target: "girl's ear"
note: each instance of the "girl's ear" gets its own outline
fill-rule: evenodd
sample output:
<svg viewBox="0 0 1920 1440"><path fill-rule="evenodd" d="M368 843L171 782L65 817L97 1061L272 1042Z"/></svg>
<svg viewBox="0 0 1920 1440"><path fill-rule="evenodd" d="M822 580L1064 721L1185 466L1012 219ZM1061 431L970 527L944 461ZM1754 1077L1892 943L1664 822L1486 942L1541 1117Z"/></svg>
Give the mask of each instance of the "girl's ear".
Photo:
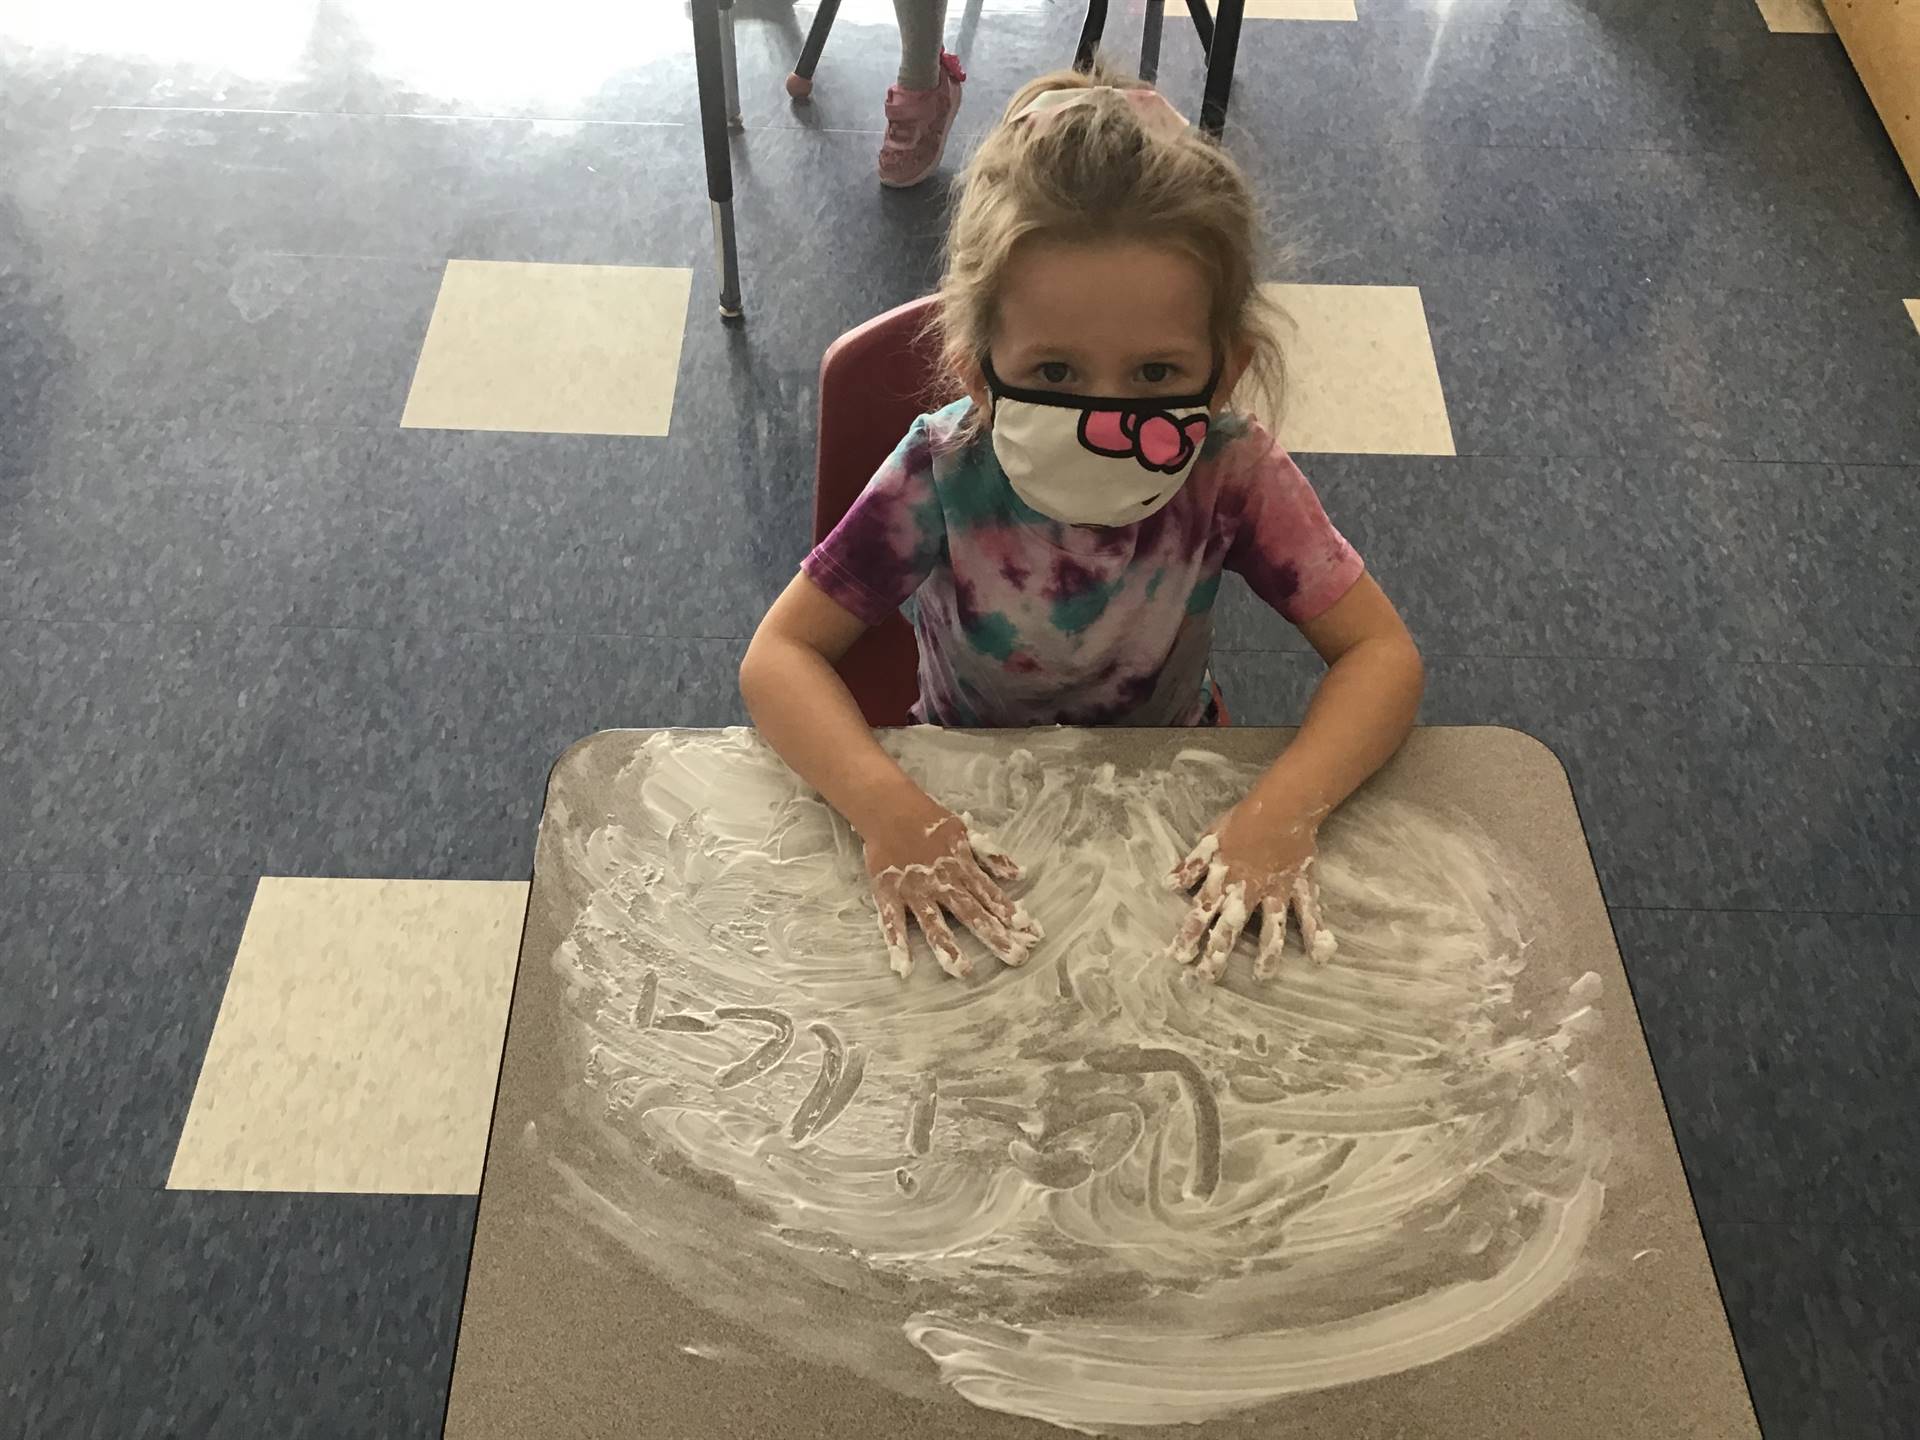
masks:
<svg viewBox="0 0 1920 1440"><path fill-rule="evenodd" d="M1214 394L1211 409L1216 413L1229 403L1239 383L1253 362L1254 348L1250 342L1241 341L1232 347L1225 358Z"/></svg>

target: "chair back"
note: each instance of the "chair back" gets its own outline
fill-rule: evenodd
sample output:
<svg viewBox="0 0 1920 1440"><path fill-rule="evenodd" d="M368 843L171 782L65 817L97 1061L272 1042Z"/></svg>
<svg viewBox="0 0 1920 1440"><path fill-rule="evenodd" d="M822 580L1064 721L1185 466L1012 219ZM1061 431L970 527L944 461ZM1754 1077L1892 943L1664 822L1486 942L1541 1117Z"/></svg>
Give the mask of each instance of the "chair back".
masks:
<svg viewBox="0 0 1920 1440"><path fill-rule="evenodd" d="M928 296L886 312L842 335L828 348L821 362L813 542L827 538L918 416L926 411L939 373L938 347L924 332L938 300ZM918 698L918 651L910 624L896 612L857 641L837 667L871 726L911 724L910 708Z"/></svg>

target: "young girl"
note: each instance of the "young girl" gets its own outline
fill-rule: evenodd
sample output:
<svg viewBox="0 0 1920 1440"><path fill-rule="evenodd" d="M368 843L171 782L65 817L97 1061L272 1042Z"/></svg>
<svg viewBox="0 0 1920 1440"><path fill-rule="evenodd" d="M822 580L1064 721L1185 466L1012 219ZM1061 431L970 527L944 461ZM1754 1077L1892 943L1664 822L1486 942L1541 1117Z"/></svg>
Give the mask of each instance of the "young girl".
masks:
<svg viewBox="0 0 1920 1440"><path fill-rule="evenodd" d="M949 973L971 968L945 919L951 915L1007 965L1022 964L1040 933L1002 888L1020 874L1009 858L969 837L965 821L920 789L876 743L833 665L864 631L910 600L921 656L918 719L948 726L1219 724L1220 706L1209 668L1213 606L1223 570L1232 570L1308 639L1328 665L1298 735L1247 796L1208 831L1170 879L1197 893L1172 953L1215 980L1253 915L1261 921L1256 973L1272 974L1293 912L1307 953L1326 959L1311 868L1318 824L1394 752L1411 728L1423 686L1422 662L1394 607L1326 516L1303 475L1258 422L1223 409L1250 367L1278 373L1273 326L1255 279L1256 209L1238 168L1155 93L1067 71L1027 85L968 166L951 233L939 322L946 358L964 398L916 422L833 534L818 547L760 625L741 668L742 693L760 733L862 836L893 968L907 974L909 913Z"/></svg>

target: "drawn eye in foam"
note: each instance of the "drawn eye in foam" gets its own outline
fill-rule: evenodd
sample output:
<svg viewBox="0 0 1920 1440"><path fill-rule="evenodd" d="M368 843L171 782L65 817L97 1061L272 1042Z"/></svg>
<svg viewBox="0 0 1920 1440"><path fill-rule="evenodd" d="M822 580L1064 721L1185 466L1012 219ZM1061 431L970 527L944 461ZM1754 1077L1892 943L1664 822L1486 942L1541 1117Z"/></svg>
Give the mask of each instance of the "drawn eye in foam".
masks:
<svg viewBox="0 0 1920 1440"><path fill-rule="evenodd" d="M975 947L970 980L924 966L902 983L882 954L857 845L840 822L749 734L652 737L594 824L549 823L579 894L578 917L556 954L583 1063L574 1092L601 1139L593 1150L555 1159L578 1209L675 1284L792 1346L921 1394L930 1374L972 1402L1081 1429L1200 1421L1278 1397L1427 1364L1518 1325L1568 1280L1602 1206L1605 1148L1584 1115L1578 1058L1599 1016L1596 975L1543 1002L1526 983L1526 910L1486 841L1445 817L1364 795L1325 826L1320 873L1324 910L1341 943L1332 964L1313 964L1290 942L1277 979L1252 981L1244 948L1220 986L1194 988L1162 956L1185 907L1159 880L1253 772L1197 750L1159 772L1129 775L1080 759L1075 735L1044 736L1015 756L971 736L910 733L888 743L935 796L972 812L1029 871L1024 901L1047 932L1024 969L1004 969Z"/></svg>

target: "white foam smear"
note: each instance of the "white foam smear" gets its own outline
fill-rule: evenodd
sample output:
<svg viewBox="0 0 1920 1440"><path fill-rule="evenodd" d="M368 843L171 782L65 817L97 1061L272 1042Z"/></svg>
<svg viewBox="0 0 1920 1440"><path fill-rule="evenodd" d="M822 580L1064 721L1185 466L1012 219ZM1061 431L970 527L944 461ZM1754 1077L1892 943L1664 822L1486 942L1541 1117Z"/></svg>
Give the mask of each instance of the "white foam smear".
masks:
<svg viewBox="0 0 1920 1440"><path fill-rule="evenodd" d="M1217 986L1193 984L1164 954L1187 903L1160 882L1210 820L1245 791L1253 771L1194 750L1159 772L1117 774L1071 732L1039 736L1018 755L977 737L910 731L887 743L935 797L978 818L1029 871L1023 901L1046 932L1024 968L1007 969L962 935L976 968L963 980L925 963L904 983L888 967L856 841L748 732L651 737L592 818L550 811L541 864L565 869L580 909L556 955L586 1072L570 1085L597 1138L588 1153L554 1158L579 1211L683 1287L812 1355L836 1327L851 1337L833 1356L896 1388L913 1387L910 1342L972 1403L1086 1430L1204 1420L1298 1391L1358 1381L1437 1361L1517 1325L1568 1282L1601 1210L1605 1148L1584 1112L1578 1057L1598 1018L1596 975L1554 992L1527 970L1527 914L1489 844L1456 820L1363 794L1324 826L1318 881L1338 956L1316 965L1290 940L1276 978L1255 981L1249 939ZM833 1310L767 1299L788 1274L797 1294L831 1285Z"/></svg>

